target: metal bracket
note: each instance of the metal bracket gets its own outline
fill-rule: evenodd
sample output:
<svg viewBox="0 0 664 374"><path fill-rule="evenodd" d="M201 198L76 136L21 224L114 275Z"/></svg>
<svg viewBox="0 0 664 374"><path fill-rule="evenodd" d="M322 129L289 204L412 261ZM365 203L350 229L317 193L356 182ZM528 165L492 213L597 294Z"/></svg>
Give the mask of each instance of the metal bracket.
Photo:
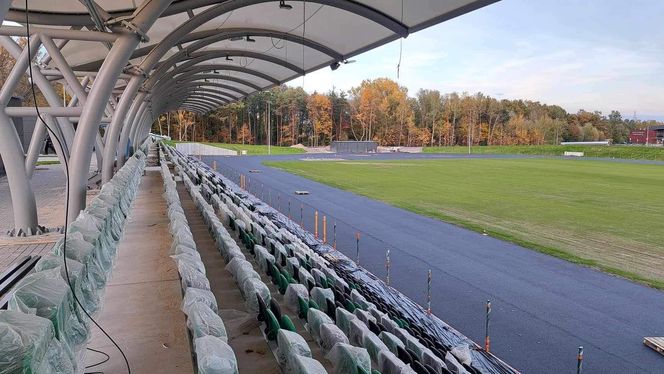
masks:
<svg viewBox="0 0 664 374"><path fill-rule="evenodd" d="M118 24L122 26L131 32L139 36L141 42L146 43L150 41L149 36L141 29L132 22L132 18L130 15L125 17L121 17L109 19L105 24L110 27Z"/></svg>
<svg viewBox="0 0 664 374"><path fill-rule="evenodd" d="M124 68L123 71L125 73L137 76L142 76L142 77L147 79L148 75L141 67L134 65L129 65Z"/></svg>

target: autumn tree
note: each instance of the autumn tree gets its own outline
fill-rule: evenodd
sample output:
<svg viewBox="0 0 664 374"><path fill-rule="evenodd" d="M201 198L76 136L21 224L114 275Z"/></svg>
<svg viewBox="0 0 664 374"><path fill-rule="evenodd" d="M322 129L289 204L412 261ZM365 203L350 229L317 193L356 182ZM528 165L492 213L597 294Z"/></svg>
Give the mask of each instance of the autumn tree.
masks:
<svg viewBox="0 0 664 374"><path fill-rule="evenodd" d="M328 96L314 93L309 96L307 108L309 114L308 116L312 124L313 134L312 139L314 148L320 144L325 144L326 139L330 141L332 133L331 105L331 101Z"/></svg>

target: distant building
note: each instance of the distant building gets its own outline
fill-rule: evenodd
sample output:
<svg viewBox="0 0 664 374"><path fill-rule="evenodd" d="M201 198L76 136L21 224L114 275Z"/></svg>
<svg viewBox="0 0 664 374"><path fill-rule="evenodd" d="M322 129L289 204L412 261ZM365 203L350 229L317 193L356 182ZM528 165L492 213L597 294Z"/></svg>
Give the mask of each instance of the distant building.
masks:
<svg viewBox="0 0 664 374"><path fill-rule="evenodd" d="M647 129L640 129L632 130L629 135L629 142L633 144L662 144L664 140L664 126L652 126Z"/></svg>
<svg viewBox="0 0 664 374"><path fill-rule="evenodd" d="M332 152L339 153L377 153L377 142L373 141L332 141L330 147Z"/></svg>

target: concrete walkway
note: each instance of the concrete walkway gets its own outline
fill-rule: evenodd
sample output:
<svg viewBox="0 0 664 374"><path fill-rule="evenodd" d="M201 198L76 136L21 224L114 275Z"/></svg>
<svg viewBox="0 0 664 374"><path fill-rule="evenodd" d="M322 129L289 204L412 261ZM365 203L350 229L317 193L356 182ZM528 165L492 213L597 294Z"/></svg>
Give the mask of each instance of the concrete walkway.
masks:
<svg viewBox="0 0 664 374"><path fill-rule="evenodd" d="M95 319L117 342L127 356L133 373L193 373L192 356L184 314L180 309L182 295L178 272L174 261L169 257L171 238L168 227L167 205L162 196L163 182L158 169L146 171L131 210L119 248L119 255L106 289L102 312ZM106 373L127 373L126 367L121 355L112 344L97 328L93 326L93 335L88 347L103 351L111 356L110 361L85 371L100 371ZM87 366L103 360L103 355L88 351Z"/></svg>

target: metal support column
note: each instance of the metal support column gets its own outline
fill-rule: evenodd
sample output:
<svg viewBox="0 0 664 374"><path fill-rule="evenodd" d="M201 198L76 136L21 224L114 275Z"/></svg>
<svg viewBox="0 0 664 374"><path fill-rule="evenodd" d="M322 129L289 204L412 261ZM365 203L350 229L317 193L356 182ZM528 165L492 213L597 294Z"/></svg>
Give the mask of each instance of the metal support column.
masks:
<svg viewBox="0 0 664 374"><path fill-rule="evenodd" d="M117 39L100 69L94 84L88 96L88 101L83 110L76 133L72 150L69 196L69 222L74 220L85 206L86 200L87 177L92 154L92 146L95 141L95 133L98 133L98 126L117 80L132 54L141 41L141 36L128 30ZM132 21L133 27L144 32L150 29L161 13L167 9L172 0L145 0L134 15Z"/></svg>

